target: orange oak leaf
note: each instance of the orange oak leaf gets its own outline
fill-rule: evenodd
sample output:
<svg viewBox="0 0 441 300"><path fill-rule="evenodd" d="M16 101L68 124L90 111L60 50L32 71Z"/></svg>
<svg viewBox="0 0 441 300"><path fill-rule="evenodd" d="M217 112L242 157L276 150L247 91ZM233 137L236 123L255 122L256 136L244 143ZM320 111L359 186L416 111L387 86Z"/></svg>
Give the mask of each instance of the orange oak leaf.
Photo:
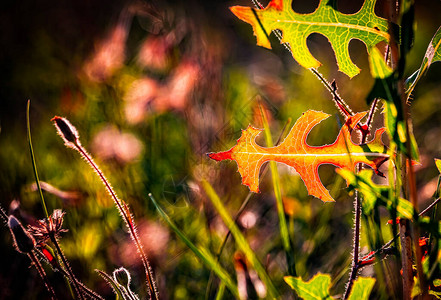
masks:
<svg viewBox="0 0 441 300"><path fill-rule="evenodd" d="M320 199L325 202L334 201L329 192L323 185L319 177L318 169L321 164L331 164L341 168L353 171L358 163L362 163L371 167L379 174L378 167L389 158L386 148L380 139L386 128L378 129L375 133L373 140L363 145L358 145L352 142L350 134L360 120L365 116L366 112L358 113L348 119L342 127L335 142L329 145L317 146L309 146L306 141L309 133L313 127L330 116L325 113L308 109L296 122L283 142L275 147L264 147L257 145L255 139L263 130L249 126L244 130L236 145L227 151L207 154L211 158L218 161L228 159L236 161L238 170L242 177L242 183L247 186L254 192L259 192L259 172L262 165L268 161L276 161L293 167L301 177L306 186L308 193Z"/></svg>

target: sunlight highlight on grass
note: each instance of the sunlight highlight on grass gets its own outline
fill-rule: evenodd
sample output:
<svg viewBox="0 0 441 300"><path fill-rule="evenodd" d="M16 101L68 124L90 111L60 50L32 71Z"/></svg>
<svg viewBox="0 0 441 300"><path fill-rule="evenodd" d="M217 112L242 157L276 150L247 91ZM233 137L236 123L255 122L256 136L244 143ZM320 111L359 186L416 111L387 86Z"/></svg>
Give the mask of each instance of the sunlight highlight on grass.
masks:
<svg viewBox="0 0 441 300"><path fill-rule="evenodd" d="M240 250L244 253L252 268L254 268L258 275L265 285L267 289L269 298L274 298L278 298L278 293L272 281L254 252L236 224L235 223L228 212L217 194L214 190L212 186L206 181L202 181L203 188L225 224L231 232Z"/></svg>

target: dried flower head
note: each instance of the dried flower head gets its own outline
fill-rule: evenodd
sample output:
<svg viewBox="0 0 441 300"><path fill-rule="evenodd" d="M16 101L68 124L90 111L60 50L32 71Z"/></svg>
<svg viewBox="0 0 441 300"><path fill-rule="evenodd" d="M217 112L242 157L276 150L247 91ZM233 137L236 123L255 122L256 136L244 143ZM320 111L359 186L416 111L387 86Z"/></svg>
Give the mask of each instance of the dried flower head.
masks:
<svg viewBox="0 0 441 300"><path fill-rule="evenodd" d="M80 145L79 136L79 135L75 127L65 118L59 117L60 116L56 116L51 119L51 121L53 121L58 133L62 138L64 141L66 146L73 148L75 148L76 145Z"/></svg>
<svg viewBox="0 0 441 300"><path fill-rule="evenodd" d="M32 234L38 241L39 243L43 243L52 238L59 238L61 233L69 231L62 228L63 219L65 212L59 209L55 209L49 219L38 220L36 226L28 226L28 229Z"/></svg>
<svg viewBox="0 0 441 300"><path fill-rule="evenodd" d="M8 219L8 226L10 230L13 237L15 247L18 252L23 253L28 253L34 249L36 242L32 235L27 231L25 229L22 225L18 219L16 219L12 214Z"/></svg>

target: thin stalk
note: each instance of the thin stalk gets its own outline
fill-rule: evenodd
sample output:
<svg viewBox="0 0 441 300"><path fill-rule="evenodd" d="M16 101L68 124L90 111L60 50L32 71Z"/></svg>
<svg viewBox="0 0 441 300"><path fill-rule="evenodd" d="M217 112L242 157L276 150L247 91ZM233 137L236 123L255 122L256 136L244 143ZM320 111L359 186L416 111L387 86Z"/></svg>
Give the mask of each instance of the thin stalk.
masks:
<svg viewBox="0 0 441 300"><path fill-rule="evenodd" d="M135 228L134 219L128 214L128 206L119 199L107 179L92 158L86 151L82 146L75 142L74 144L76 148L98 175L108 191L124 220L129 230L131 237L134 242L142 261L146 274L150 297L155 300L159 297L153 278L153 276L150 265L139 238Z"/></svg>
<svg viewBox="0 0 441 300"><path fill-rule="evenodd" d="M365 257L365 260L368 260L374 257L377 253L382 252L386 249L389 248L394 241L399 235L397 234L390 240L386 243L379 249L375 251L371 254ZM418 214L419 217L425 214L431 210L436 204L441 201L441 198L438 198L433 202L426 208Z"/></svg>
<svg viewBox="0 0 441 300"><path fill-rule="evenodd" d="M67 119L56 116L52 120L59 134L64 141L66 146L79 152L97 174L108 191L112 198L120 214L127 226L131 237L141 258L146 274L149 295L152 299L157 300L159 296L155 284L152 271L146 255L143 249L142 244L136 231L135 223L128 206L125 202L119 199L107 179L92 158L81 145L78 132L76 129Z"/></svg>
<svg viewBox="0 0 441 300"><path fill-rule="evenodd" d="M58 272L60 272L65 278L69 279L69 274L60 264L56 267L51 264L47 258L42 252L40 249L36 248L35 251L51 266L53 271ZM94 299L103 300L105 299L87 287L81 282L77 280L78 286L90 299Z"/></svg>
<svg viewBox="0 0 441 300"><path fill-rule="evenodd" d="M33 170L34 175L37 187L42 204L43 208L45 214L47 219L49 219L49 216L44 198L41 187L36 165L34 153L32 143L31 133L30 126L30 100L28 100L27 105L26 117L27 125L27 135L30 152L31 159Z"/></svg>
<svg viewBox="0 0 441 300"><path fill-rule="evenodd" d="M344 295L343 294L343 299L347 299L349 296L353 286L353 283L356 279L358 271L360 266L359 253L360 234L361 224L361 201L362 201L360 193L356 190L355 197L355 204L354 202L355 214L354 218L355 226L354 231L353 250L353 254L352 265L348 283L347 284ZM373 116L377 105L378 99L374 99L374 101L371 106L366 123L367 128L370 128L373 120ZM361 140L360 144L366 143L368 132L361 130ZM362 164L358 164L357 169L358 173L363 169Z"/></svg>
<svg viewBox="0 0 441 300"><path fill-rule="evenodd" d="M353 250L353 254L352 265L350 274L349 279L342 299L348 299L353 286L353 284L356 279L359 267L359 244L360 238L361 216L361 199L360 194L356 191L355 200L355 205L354 203L355 211L355 226L354 231ZM361 167L359 167L360 172Z"/></svg>
<svg viewBox="0 0 441 300"><path fill-rule="evenodd" d="M400 95L402 99L403 105L403 112L405 120L406 132L406 148L408 156L406 158L409 192L410 199L415 211L415 214L418 214L418 198L414 171L412 163L411 151L410 128L410 119L408 109L404 95L404 84L402 78L400 81ZM423 271L422 264L422 256L421 247L419 244L419 239L420 235L418 226L415 224L412 226L413 240L415 250L417 271L423 298L424 299L428 297L428 289L426 280L425 275Z"/></svg>
<svg viewBox="0 0 441 300"><path fill-rule="evenodd" d="M49 233L50 240L51 240L54 245L57 252L62 261L63 264L69 276L68 276L74 288L76 295L78 295L79 299L84 299L83 294L78 286L78 283L76 278L73 273L71 268L60 247L57 239L53 233Z"/></svg>
<svg viewBox="0 0 441 300"><path fill-rule="evenodd" d="M46 273L43 268L40 262L33 251L32 251L28 253L27 252L28 258L29 257L36 268L40 276L43 280L46 288L51 296L51 299L57 299L56 295L47 277Z"/></svg>

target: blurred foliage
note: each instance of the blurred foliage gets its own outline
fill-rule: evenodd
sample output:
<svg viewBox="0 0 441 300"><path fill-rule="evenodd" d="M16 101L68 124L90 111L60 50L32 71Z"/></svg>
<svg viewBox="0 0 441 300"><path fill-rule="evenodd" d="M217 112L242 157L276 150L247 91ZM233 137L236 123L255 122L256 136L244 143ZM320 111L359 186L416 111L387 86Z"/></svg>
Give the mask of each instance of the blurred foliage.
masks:
<svg viewBox="0 0 441 300"><path fill-rule="evenodd" d="M18 217L24 224L33 224L44 216L38 195L32 187L34 180L26 138L25 111L27 99L31 99L31 127L35 153L40 179L66 194L45 191L49 212L58 207L66 211L64 227L70 230L61 238L61 244L77 278L107 298L112 298L112 291L94 270L98 268L108 273L124 265L132 275L132 290L142 297L147 296L142 266L109 196L93 172L77 154L64 146L49 120L55 115L65 116L77 127L83 144L93 155L121 198L129 203L136 218L140 235L155 273L160 294L162 299L191 299L214 298L219 284L218 279L210 280L210 272L160 218L147 195L152 193L171 218L193 243L204 247L217 254L227 230L200 186L202 179L211 183L231 215L235 215L248 193L234 167L228 163L217 164L206 157L205 153L229 149L249 123L262 128L257 99L262 99L275 142L289 118L295 120L307 109L321 110L334 115L312 131L308 140L312 146L333 142L341 124L330 94L310 72L297 65L273 36L274 52L257 47L250 28L235 19L228 9L230 5L247 3L212 1L176 2L170 1L128 2L80 1L25 1L6 1L0 11L0 131L0 201L2 207ZM352 202L341 179L330 166L321 166L320 173L323 183L337 202L324 204L308 195L302 181L291 168L278 164L282 192L295 259L297 276L308 279L318 272L333 274L331 294L343 290L349 268L352 234ZM261 181L261 194L254 194L238 221L240 229L273 280L280 294L289 298L293 291L283 280L287 267L279 234L277 213L270 175L266 174ZM420 148L421 162L417 174L421 204L424 208L435 190L438 173L432 157L441 157L440 65L434 64L415 90L415 99L411 107L415 135ZM356 112L366 110L365 97L373 85L364 46L356 41L350 43L351 57L363 72L351 80L338 71L329 45L324 37L314 34L307 40L314 57L325 63L319 70L329 79L335 78L341 95ZM29 269L29 260L13 249L9 232L5 226L1 235L2 261L0 299L40 299L45 296L44 286L34 269ZM410 75L418 68L427 46L438 26L441 3L433 1L417 1L416 8L417 31L414 47L408 57ZM221 265L235 277L234 256L237 248L230 237L220 258ZM60 298L68 298L68 292L60 275L47 270ZM357 10L357 1L338 1L346 14ZM302 11L313 10L315 2L297 1L293 8ZM368 241L363 237L362 254L367 253ZM368 266L361 273L371 275L374 269ZM381 116L377 114L375 126L382 126ZM225 289L226 298L233 296ZM391 232L383 227L386 235Z"/></svg>

